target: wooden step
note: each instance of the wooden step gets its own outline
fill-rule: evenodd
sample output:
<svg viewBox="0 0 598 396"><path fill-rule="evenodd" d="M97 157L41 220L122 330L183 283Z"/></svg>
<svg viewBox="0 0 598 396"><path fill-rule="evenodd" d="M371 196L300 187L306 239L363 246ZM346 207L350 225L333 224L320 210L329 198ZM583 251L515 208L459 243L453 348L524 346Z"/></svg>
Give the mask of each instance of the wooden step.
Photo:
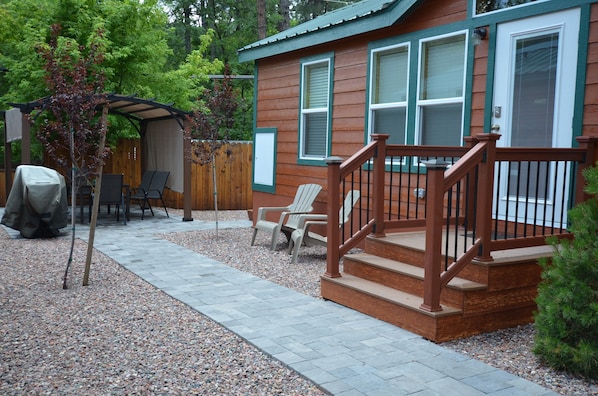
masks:
<svg viewBox="0 0 598 396"><path fill-rule="evenodd" d="M344 273L352 275L389 287L411 294L419 296L423 296L424 292L424 269L420 267L415 266L367 253L359 253L345 256L344 261ZM486 285L460 278L453 278L441 294L441 303L462 309L466 308L469 302L467 294L471 294L476 291L482 291L486 289Z"/></svg>
<svg viewBox="0 0 598 396"><path fill-rule="evenodd" d="M541 279L541 268L538 263L539 259L552 257L552 246L539 246L528 248L515 249L492 252L493 261L485 262L474 260L460 272L459 277L474 282L487 285L489 291L494 291L532 286L537 286ZM393 233L381 238L367 237L365 251L374 255L423 268L425 248L425 236L423 232L415 231L416 232Z"/></svg>
<svg viewBox="0 0 598 396"><path fill-rule="evenodd" d="M423 301L421 297L416 296L357 277L345 273L342 277L335 278L321 277L321 289L322 297L397 326L420 335L431 340L447 340L455 338L453 330L444 335L445 330L452 329L459 321L461 317L459 309L443 306L443 310L438 312L429 312L419 308Z"/></svg>
<svg viewBox="0 0 598 396"><path fill-rule="evenodd" d="M357 266L351 266L351 262L358 262L366 265L362 267L363 274L358 275L352 274L367 279L369 279L366 267L380 269L384 273L384 277L375 281L383 284L387 282L386 277L392 277L392 274L398 274L423 281L424 277L424 268L408 264L398 261L378 256L368 253L357 253L344 256L344 272L351 274L350 271L355 270ZM483 290L487 288L486 284L471 281L466 279L455 277L448 283L447 287L463 291ZM395 283L390 281L387 286L391 286ZM347 268L348 264L350 268Z"/></svg>
<svg viewBox="0 0 598 396"><path fill-rule="evenodd" d="M489 312L482 312L477 315L463 315L462 310L446 305L441 305L443 311L435 312L429 312L420 308L424 298L407 293L364 279L348 274L344 274L340 277L336 278L321 277L321 293L322 297L415 333L435 342L440 342L532 322L535 306L526 305L508 310L501 310Z"/></svg>
<svg viewBox="0 0 598 396"><path fill-rule="evenodd" d="M420 231L388 234L384 237L377 237L369 236L366 238L365 251L374 255L409 264L423 268L424 264L425 240L425 233Z"/></svg>

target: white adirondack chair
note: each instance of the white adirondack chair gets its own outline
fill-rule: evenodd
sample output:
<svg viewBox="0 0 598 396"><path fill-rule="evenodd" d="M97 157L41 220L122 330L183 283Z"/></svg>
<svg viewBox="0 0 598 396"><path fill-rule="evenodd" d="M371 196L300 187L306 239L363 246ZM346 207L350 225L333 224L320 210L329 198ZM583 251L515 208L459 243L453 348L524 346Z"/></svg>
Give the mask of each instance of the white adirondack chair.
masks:
<svg viewBox="0 0 598 396"><path fill-rule="evenodd" d="M323 214L307 214L300 216L298 228L292 232L289 242L289 254L292 254L291 262L295 263L301 246L304 244L308 246L316 245L327 246L327 238L324 236L308 229L313 226L325 226L327 223L327 215ZM339 228L349 220L353 209L360 197L360 190L350 190L346 196L344 202L339 211Z"/></svg>
<svg viewBox="0 0 598 396"><path fill-rule="evenodd" d="M320 184L305 184L299 186L292 204L284 207L262 207L258 208L258 214L252 237L251 245L254 245L258 230L266 231L271 234L271 250L275 250L281 230L289 240L291 233L297 228L299 221L299 216L311 212L313 209L312 205L322 188ZM278 222L266 220L266 214L274 211L281 212Z"/></svg>

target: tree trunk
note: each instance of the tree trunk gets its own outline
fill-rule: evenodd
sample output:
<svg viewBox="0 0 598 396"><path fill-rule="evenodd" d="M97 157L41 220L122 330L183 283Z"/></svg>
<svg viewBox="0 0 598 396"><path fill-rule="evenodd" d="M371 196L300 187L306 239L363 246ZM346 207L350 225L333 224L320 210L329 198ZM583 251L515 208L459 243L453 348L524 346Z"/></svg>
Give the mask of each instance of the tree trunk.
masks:
<svg viewBox="0 0 598 396"><path fill-rule="evenodd" d="M279 5L279 11L281 16L281 20L278 24L278 31L281 32L288 29L290 26L290 1L288 0L280 0Z"/></svg>
<svg viewBox="0 0 598 396"><path fill-rule="evenodd" d="M86 260L83 282L83 286L87 286L89 283L89 277L93 248L99 205L99 196L101 188L103 165L103 161L100 161L97 174L98 174L94 188L94 198L92 208L92 214L90 222L90 227ZM100 155L104 152L107 128L107 117L109 109L109 105L104 105L101 120L101 132L100 145L98 155Z"/></svg>
<svg viewBox="0 0 598 396"><path fill-rule="evenodd" d="M266 10L266 0L257 0L257 14L258 22L257 20L258 32L258 39L260 40L266 38L267 29Z"/></svg>

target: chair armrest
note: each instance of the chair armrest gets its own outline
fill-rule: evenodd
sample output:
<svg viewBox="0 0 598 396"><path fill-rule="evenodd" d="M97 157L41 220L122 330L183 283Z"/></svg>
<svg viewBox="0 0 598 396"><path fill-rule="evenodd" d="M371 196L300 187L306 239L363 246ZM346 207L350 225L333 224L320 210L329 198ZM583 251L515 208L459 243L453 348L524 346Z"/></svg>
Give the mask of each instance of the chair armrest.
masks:
<svg viewBox="0 0 598 396"><path fill-rule="evenodd" d="M322 221L326 222L327 218L327 214L315 214L307 213L309 214L304 214L300 215L297 228L304 228L305 223L309 221Z"/></svg>
<svg viewBox="0 0 598 396"><path fill-rule="evenodd" d="M265 220L265 217L267 212L288 210L290 206L286 206L284 207L262 207L258 208L258 212L257 221L261 220Z"/></svg>
<svg viewBox="0 0 598 396"><path fill-rule="evenodd" d="M144 195L148 194L147 193L144 188L140 187L136 187L138 188L131 188L131 195L137 195L139 191L140 192Z"/></svg>
<svg viewBox="0 0 598 396"><path fill-rule="evenodd" d="M313 209L312 207L307 211L286 211L281 213L278 224L281 226L285 223L285 219L290 216L293 215L306 215L310 213Z"/></svg>
<svg viewBox="0 0 598 396"><path fill-rule="evenodd" d="M326 226L328 222L326 221L306 221L304 224L303 229L305 234L309 233L308 232L308 229L312 226L317 226L321 225L322 226Z"/></svg>

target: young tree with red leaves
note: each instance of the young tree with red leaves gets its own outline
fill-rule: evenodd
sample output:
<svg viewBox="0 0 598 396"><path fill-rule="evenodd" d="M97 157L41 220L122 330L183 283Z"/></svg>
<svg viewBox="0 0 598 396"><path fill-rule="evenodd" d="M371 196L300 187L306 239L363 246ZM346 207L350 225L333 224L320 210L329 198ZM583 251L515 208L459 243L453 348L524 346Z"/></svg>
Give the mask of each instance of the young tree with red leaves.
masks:
<svg viewBox="0 0 598 396"><path fill-rule="evenodd" d="M202 165L212 164L212 171L216 228L216 236L218 236L218 208L216 166L215 159L222 147L229 143L230 133L234 126L235 120L234 115L239 103L234 91L231 81L230 72L227 67L223 80L215 81L213 90L206 89L198 100L199 107L188 116L185 131L185 138L192 140L193 151L191 155L191 160ZM228 149L224 154L229 158L232 153Z"/></svg>
<svg viewBox="0 0 598 396"><path fill-rule="evenodd" d="M107 107L106 95L104 93L104 78L100 66L103 61L102 40L102 33L98 31L87 49L72 40L60 36L60 27L55 24L52 28L52 35L48 46L39 46L39 52L45 61L46 85L50 94L42 101L43 105L34 119L38 128L37 137L44 146L47 154L62 168L63 174L70 175L71 193L71 206L72 242L68 261L63 280L63 288L67 288L68 271L72 262L75 236L75 219L76 193L81 183L89 183L95 176L100 175L105 158L110 154L110 149L105 146ZM92 219L86 268L83 285L87 285L96 217ZM96 184L95 188L99 191L100 185ZM103 107L103 114L98 115Z"/></svg>

